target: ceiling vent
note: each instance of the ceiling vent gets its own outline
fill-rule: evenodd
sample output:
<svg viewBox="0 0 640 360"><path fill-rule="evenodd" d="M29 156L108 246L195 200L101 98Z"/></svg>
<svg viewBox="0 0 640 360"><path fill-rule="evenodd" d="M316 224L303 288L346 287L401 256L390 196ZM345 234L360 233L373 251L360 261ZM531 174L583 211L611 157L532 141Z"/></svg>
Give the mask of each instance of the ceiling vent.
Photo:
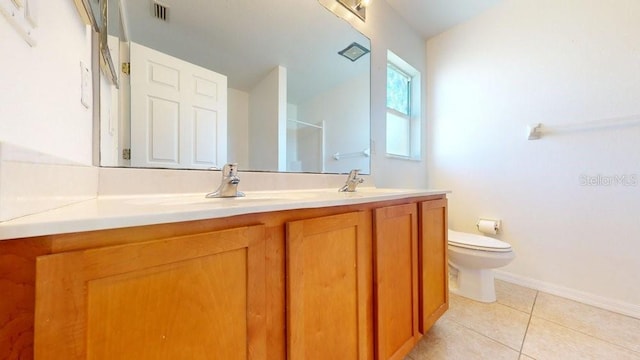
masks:
<svg viewBox="0 0 640 360"><path fill-rule="evenodd" d="M370 52L370 50L369 50L363 46L355 42L354 42L349 45L349 46L342 50L337 53L339 54L354 62L364 55Z"/></svg>
<svg viewBox="0 0 640 360"><path fill-rule="evenodd" d="M153 1L153 9L154 17L163 21L168 21L168 7L166 7L166 6Z"/></svg>

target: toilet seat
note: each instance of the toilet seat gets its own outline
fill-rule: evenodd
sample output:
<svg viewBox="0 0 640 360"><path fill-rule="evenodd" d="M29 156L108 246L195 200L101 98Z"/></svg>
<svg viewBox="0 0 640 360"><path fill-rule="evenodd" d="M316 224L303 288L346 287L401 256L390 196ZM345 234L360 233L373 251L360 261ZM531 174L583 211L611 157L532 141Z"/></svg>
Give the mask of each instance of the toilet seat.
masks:
<svg viewBox="0 0 640 360"><path fill-rule="evenodd" d="M492 238L480 235L466 233L449 230L448 233L448 241L449 245L467 249L476 250L495 252L509 252L513 250L508 243Z"/></svg>

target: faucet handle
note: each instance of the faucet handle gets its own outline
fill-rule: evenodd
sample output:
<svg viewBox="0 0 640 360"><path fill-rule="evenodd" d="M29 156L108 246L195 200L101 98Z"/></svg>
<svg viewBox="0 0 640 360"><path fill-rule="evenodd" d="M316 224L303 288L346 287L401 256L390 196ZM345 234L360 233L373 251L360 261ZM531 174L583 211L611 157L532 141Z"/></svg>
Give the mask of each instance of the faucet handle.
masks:
<svg viewBox="0 0 640 360"><path fill-rule="evenodd" d="M244 193L237 189L240 179L237 174L238 168L238 163L228 163L223 166L222 171L222 177L220 185L216 191L206 194L206 198L216 198L223 197L221 198L236 197L245 197Z"/></svg>
<svg viewBox="0 0 640 360"><path fill-rule="evenodd" d="M364 181L364 179L358 177L359 173L362 170L358 169L352 169L349 175L349 179L356 181L359 183L365 182Z"/></svg>
<svg viewBox="0 0 640 360"><path fill-rule="evenodd" d="M228 163L224 165L222 169L222 175L225 176L236 176L237 174L238 168L238 164L236 163Z"/></svg>
<svg viewBox="0 0 640 360"><path fill-rule="evenodd" d="M360 169L352 169L349 174L347 179L345 183L339 190L341 192L355 192L356 190L357 185L364 182L364 179L358 177Z"/></svg>

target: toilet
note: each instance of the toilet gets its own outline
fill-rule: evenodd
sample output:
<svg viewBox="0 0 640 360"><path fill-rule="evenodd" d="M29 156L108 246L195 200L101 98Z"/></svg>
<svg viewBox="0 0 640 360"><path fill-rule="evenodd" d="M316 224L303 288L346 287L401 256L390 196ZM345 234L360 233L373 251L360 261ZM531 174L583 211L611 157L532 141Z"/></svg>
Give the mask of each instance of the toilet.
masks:
<svg viewBox="0 0 640 360"><path fill-rule="evenodd" d="M449 288L452 293L481 302L492 302L496 301L493 269L508 265L515 258L515 254L508 243L489 237L480 235L448 230L449 283Z"/></svg>

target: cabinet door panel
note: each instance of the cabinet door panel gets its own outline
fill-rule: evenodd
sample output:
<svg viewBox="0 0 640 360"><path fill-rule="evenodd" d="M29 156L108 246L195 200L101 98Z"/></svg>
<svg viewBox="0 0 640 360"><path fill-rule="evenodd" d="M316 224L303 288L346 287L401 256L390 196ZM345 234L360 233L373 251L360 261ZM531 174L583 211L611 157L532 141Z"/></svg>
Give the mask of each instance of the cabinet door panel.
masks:
<svg viewBox="0 0 640 360"><path fill-rule="evenodd" d="M377 353L379 359L402 359L415 344L419 337L418 326L418 254L417 243L418 239L417 208L415 203L376 209L374 222L375 230L375 242L374 249L376 310L377 328Z"/></svg>
<svg viewBox="0 0 640 360"><path fill-rule="evenodd" d="M421 230L420 253L421 257L420 282L421 306L420 313L420 332L425 333L448 308L448 283L447 232L447 199L439 199L420 203L420 219Z"/></svg>
<svg viewBox="0 0 640 360"><path fill-rule="evenodd" d="M350 213L341 215L291 222L287 224L287 279L288 343L289 359L372 359L372 350L371 275L372 277L370 221L364 213Z"/></svg>
<svg viewBox="0 0 640 360"><path fill-rule="evenodd" d="M173 359L178 358L201 359L221 358L230 359L265 358L264 296L265 252L264 229L261 225L203 234L44 256L37 259L37 276L35 350L37 359Z"/></svg>

